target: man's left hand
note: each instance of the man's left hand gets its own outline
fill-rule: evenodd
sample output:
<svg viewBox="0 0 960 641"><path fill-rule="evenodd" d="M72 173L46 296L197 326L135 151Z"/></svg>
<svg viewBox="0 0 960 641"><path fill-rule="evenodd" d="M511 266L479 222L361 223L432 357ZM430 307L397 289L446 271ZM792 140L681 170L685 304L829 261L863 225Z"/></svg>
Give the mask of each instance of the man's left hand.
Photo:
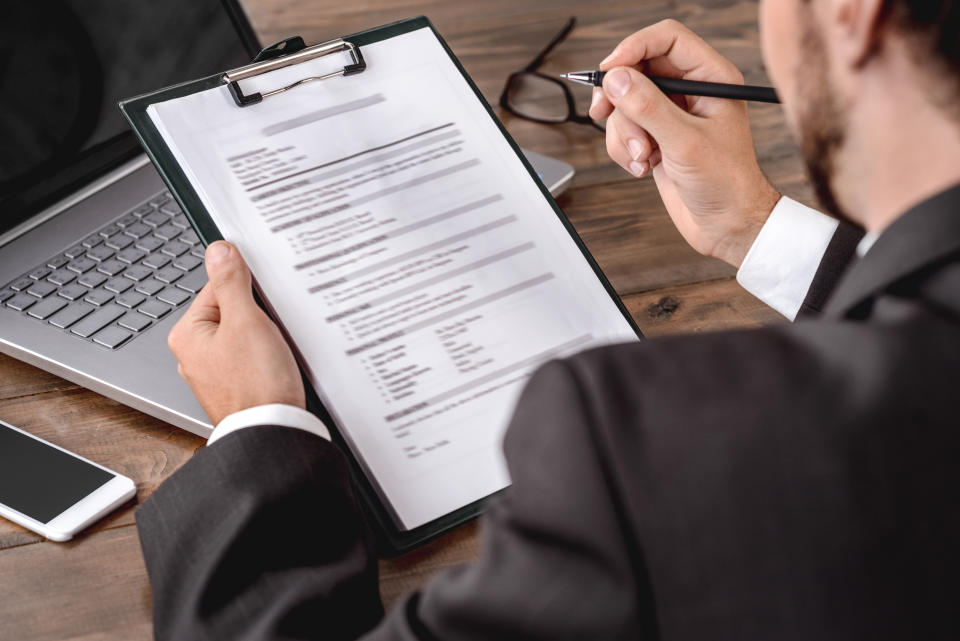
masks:
<svg viewBox="0 0 960 641"><path fill-rule="evenodd" d="M253 296L250 272L236 248L227 242L219 241L210 245L206 252L206 266L210 280L169 334L168 345L179 362L179 374L190 386L214 425L232 413L255 406L279 403L305 408L305 396L301 376L292 353L279 329L256 303Z"/></svg>

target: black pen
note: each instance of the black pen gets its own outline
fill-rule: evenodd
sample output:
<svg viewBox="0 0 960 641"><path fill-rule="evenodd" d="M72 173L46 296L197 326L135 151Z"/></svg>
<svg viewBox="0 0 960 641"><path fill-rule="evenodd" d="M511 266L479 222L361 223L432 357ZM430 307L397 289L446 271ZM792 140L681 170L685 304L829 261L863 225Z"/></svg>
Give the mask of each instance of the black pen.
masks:
<svg viewBox="0 0 960 641"><path fill-rule="evenodd" d="M704 82L653 76L647 76L651 81L666 94L687 95L772 103L780 103L779 99L774 89L767 87ZM559 76L574 83L597 87L601 86L606 71L589 71L573 72Z"/></svg>

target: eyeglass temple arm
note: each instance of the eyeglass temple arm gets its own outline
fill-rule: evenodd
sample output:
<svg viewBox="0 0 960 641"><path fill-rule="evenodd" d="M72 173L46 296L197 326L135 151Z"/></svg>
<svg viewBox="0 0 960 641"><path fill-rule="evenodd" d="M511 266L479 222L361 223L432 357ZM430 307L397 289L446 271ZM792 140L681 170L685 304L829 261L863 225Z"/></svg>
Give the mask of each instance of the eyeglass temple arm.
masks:
<svg viewBox="0 0 960 641"><path fill-rule="evenodd" d="M567 37L576 24L576 18L572 15L566 24L563 28L546 46L524 69L526 71L534 71L540 67L551 51Z"/></svg>

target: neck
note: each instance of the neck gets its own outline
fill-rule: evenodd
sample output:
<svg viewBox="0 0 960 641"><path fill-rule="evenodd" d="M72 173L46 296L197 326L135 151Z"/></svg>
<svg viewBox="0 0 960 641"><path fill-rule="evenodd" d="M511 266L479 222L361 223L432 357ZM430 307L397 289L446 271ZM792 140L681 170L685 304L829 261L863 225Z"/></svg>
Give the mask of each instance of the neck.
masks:
<svg viewBox="0 0 960 641"><path fill-rule="evenodd" d="M855 107L849 111L846 144L836 160L837 171L834 182L839 201L848 214L871 234L879 234L912 207L960 182L960 121L934 103L930 89L934 83L918 80L916 68L904 56L898 58L905 67L864 82Z"/></svg>

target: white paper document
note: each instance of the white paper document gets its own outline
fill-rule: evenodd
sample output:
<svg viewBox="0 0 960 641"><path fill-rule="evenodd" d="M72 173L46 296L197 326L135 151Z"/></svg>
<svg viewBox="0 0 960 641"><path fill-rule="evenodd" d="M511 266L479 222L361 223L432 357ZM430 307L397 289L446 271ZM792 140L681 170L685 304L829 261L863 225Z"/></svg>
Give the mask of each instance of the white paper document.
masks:
<svg viewBox="0 0 960 641"><path fill-rule="evenodd" d="M265 298L293 342L311 382L402 529L413 529L505 487L509 483L500 443L522 385L539 364L602 344L638 339L541 192L431 30L426 28L362 47L368 69L357 75L309 83L245 108L237 107L225 86L153 105L147 110L225 238L236 244L246 259ZM274 88L345 62L331 57L283 69L241 83L246 93Z"/></svg>

